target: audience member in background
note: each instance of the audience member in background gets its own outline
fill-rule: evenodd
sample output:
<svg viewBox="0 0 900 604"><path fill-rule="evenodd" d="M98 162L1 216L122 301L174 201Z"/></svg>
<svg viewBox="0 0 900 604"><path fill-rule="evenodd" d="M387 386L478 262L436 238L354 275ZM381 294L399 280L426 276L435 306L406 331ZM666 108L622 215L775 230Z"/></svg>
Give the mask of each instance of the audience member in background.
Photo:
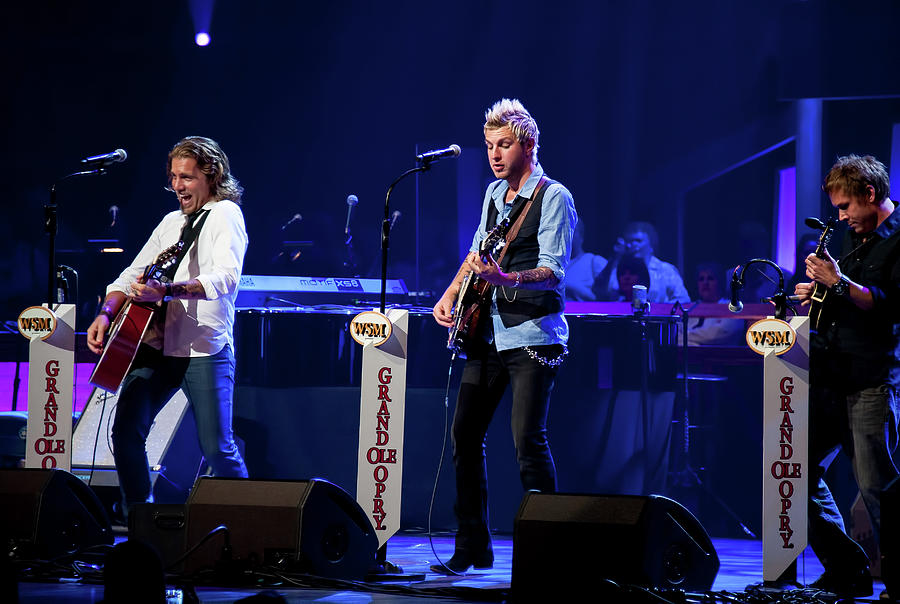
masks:
<svg viewBox="0 0 900 604"><path fill-rule="evenodd" d="M579 220L576 224L572 246L572 259L566 271L565 286L566 299L574 301L593 301L597 300L592 288L594 281L608 263L603 256L584 251L583 247L584 235L583 221Z"/></svg>
<svg viewBox="0 0 900 604"><path fill-rule="evenodd" d="M651 283L651 278L647 266L642 259L633 256L626 256L621 259L617 270L618 294L616 299L619 301L626 301L630 302L632 299L634 285L642 285L650 289Z"/></svg>
<svg viewBox="0 0 900 604"><path fill-rule="evenodd" d="M714 317L698 317L688 316L688 345L736 345L740 343L745 330L745 321L741 319ZM724 297L723 278L726 273L722 266L716 263L709 262L698 264L696 272L696 279L699 303L728 303L728 299Z"/></svg>
<svg viewBox="0 0 900 604"><path fill-rule="evenodd" d="M593 290L597 300L613 300L618 296L619 284L616 268L625 257L635 257L643 260L649 271L651 285L648 292L648 302L689 302L690 298L679 272L675 266L661 260L654 255L654 251L658 246L658 236L654 226L646 222L632 222L627 225L622 236L618 238L613 250L613 256L594 282Z"/></svg>

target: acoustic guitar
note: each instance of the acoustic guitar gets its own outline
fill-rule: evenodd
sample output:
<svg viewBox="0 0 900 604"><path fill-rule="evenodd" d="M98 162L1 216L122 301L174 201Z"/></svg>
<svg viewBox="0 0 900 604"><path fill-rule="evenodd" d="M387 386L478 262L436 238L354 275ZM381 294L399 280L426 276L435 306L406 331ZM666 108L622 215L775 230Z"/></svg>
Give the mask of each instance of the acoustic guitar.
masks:
<svg viewBox="0 0 900 604"><path fill-rule="evenodd" d="M136 302L130 296L116 317L108 333L105 347L89 381L93 385L112 393L117 392L134 361L139 345L158 310L162 307L161 303ZM184 243L180 241L162 252L144 271L138 282L145 283L150 279L160 280L167 269L175 263Z"/></svg>

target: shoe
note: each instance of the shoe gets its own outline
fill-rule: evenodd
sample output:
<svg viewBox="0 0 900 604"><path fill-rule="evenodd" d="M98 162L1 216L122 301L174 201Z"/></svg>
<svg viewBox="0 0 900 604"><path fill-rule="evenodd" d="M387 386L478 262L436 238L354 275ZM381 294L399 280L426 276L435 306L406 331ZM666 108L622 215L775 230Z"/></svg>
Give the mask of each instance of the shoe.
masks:
<svg viewBox="0 0 900 604"><path fill-rule="evenodd" d="M826 570L810 587L833 593L842 598L848 598L869 596L873 594L873 582L867 566L854 572L849 573Z"/></svg>
<svg viewBox="0 0 900 604"><path fill-rule="evenodd" d="M880 593L880 595L879 599L882 601L893 602L895 602L895 600L891 598L886 588Z"/></svg>
<svg viewBox="0 0 900 604"><path fill-rule="evenodd" d="M446 575L457 575L464 574L471 567L478 569L490 569L493 565L493 552L489 550L478 555L472 555L462 551L457 551L446 563L430 565L430 570L433 572Z"/></svg>

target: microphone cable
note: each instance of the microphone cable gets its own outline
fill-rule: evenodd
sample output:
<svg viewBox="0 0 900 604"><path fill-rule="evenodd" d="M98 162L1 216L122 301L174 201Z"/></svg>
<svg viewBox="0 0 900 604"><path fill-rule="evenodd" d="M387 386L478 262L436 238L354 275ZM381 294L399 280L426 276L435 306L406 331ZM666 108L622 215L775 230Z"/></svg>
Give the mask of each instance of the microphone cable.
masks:
<svg viewBox="0 0 900 604"><path fill-rule="evenodd" d="M454 575L463 577L465 573L459 573L448 567L441 559L436 552L433 540L432 525L433 506L436 498L436 494L442 469L444 456L446 451L447 437L449 430L449 394L453 370L453 364L457 357L458 352L454 351L451 357L448 370L447 382L445 390L444 405L444 427L440 455L430 499L427 520L427 532L430 548L438 564Z"/></svg>

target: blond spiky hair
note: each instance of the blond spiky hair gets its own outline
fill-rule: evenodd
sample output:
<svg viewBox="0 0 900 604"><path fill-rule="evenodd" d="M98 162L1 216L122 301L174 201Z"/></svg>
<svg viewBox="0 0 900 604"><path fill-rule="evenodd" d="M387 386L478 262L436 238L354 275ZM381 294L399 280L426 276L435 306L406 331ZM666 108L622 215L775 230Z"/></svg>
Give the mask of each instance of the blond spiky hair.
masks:
<svg viewBox="0 0 900 604"><path fill-rule="evenodd" d="M532 161L536 164L538 160L539 136L539 130L534 119L518 99L503 98L495 103L485 114L484 130L493 130L508 126L520 144L524 145L529 140L533 140Z"/></svg>

